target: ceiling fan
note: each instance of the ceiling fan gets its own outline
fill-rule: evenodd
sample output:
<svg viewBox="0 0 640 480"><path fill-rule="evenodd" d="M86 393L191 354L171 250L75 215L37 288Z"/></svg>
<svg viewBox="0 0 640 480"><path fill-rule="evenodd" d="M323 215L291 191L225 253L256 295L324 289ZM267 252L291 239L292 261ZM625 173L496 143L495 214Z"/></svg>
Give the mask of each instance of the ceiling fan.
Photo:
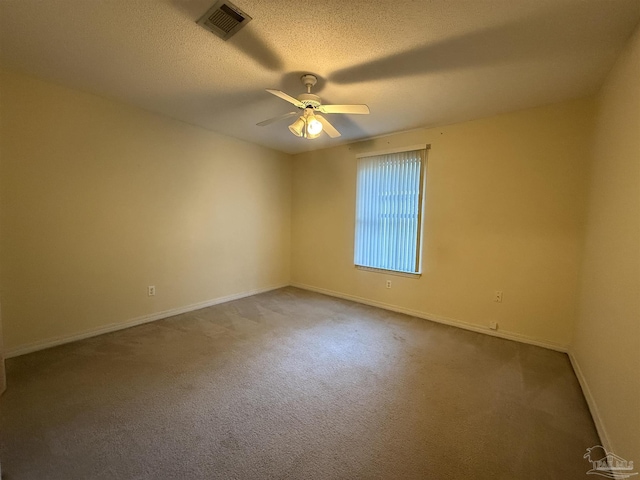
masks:
<svg viewBox="0 0 640 480"><path fill-rule="evenodd" d="M296 136L308 139L317 138L324 130L332 139L341 135L329 121L316 112L327 114L370 114L368 105L322 105L320 97L311 93L311 89L317 82L317 77L311 74L306 74L301 77L302 84L307 88L307 93L299 94L297 99L279 90L266 89L266 91L292 104L302 111L292 112L260 122L257 126L264 126L280 120L298 116L294 123L289 126L289 130Z"/></svg>

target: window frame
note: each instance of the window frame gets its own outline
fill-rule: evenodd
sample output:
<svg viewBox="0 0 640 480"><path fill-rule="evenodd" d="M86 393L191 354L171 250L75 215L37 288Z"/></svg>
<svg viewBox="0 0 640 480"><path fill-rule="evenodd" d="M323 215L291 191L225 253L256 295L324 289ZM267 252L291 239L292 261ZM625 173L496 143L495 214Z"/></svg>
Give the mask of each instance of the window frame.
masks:
<svg viewBox="0 0 640 480"><path fill-rule="evenodd" d="M430 149L430 144L420 144L415 145L361 153L356 155L357 163L362 158L389 155L406 152L421 151L421 156L419 176L418 208L417 211L417 226L415 243L416 263L414 272L410 272L363 265L356 263L356 247L358 227L358 196L359 192L358 177L360 172L358 164L356 167L356 185L355 192L356 194L354 224L354 248L353 257L354 267L360 270L394 275L414 278L418 278L422 275L423 265L423 240L424 236L423 227L423 222L425 206L425 196L428 152Z"/></svg>

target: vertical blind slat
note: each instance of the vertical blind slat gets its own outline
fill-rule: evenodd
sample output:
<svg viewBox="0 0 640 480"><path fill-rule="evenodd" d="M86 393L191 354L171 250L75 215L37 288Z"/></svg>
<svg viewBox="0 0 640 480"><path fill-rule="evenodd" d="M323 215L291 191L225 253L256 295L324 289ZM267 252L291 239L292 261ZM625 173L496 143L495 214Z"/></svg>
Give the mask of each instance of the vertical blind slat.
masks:
<svg viewBox="0 0 640 480"><path fill-rule="evenodd" d="M408 203L408 199L410 195L408 189L410 173L410 158L405 158L403 162L402 191L402 201L401 236L403 240L400 253L400 260L402 268L406 271L408 269L407 262L408 264L407 251L407 245L411 239L408 236L408 228L407 221L409 216Z"/></svg>

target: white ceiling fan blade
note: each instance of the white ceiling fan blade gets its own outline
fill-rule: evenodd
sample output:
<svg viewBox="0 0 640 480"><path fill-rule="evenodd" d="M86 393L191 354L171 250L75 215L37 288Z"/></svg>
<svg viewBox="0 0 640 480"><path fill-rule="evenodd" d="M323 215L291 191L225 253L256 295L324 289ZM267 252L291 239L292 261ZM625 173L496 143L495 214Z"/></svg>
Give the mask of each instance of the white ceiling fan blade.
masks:
<svg viewBox="0 0 640 480"><path fill-rule="evenodd" d="M285 119L293 116L297 116L301 114L298 112L289 112L289 113L279 116L266 120L263 121L256 124L258 126L265 126L277 121Z"/></svg>
<svg viewBox="0 0 640 480"><path fill-rule="evenodd" d="M304 107L304 104L298 100L283 92L278 90L272 89L266 89L266 91L300 108Z"/></svg>
<svg viewBox="0 0 640 480"><path fill-rule="evenodd" d="M334 114L332 113L353 114L369 114L370 112L368 105L322 105L317 109L323 113Z"/></svg>
<svg viewBox="0 0 640 480"><path fill-rule="evenodd" d="M323 130L332 138L340 137L341 135L329 121L323 117L319 115L314 115L323 126Z"/></svg>

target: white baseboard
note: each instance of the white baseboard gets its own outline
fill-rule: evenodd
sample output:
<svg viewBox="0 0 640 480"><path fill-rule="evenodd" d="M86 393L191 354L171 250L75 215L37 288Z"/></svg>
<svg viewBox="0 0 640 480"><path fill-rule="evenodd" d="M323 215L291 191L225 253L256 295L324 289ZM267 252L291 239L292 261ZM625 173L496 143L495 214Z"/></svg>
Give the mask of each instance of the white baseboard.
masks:
<svg viewBox="0 0 640 480"><path fill-rule="evenodd" d="M46 340L23 345L9 350L5 352L5 358L9 358L64 344L146 323L219 304L250 296L285 287L287 283L231 295L138 317L120 322L109 324L98 328L85 331L76 334L51 338ZM294 282L291 286L384 309L401 313L436 322L498 337L543 347L568 354L567 346L529 337L512 332L494 330L455 319L402 307L313 286Z"/></svg>
<svg viewBox="0 0 640 480"><path fill-rule="evenodd" d="M568 354L574 371L579 382L587 403L597 431L600 438L601 444L607 452L613 452L614 448L608 435L594 397L589 387L588 383L576 358L571 350L569 350Z"/></svg>
<svg viewBox="0 0 640 480"><path fill-rule="evenodd" d="M292 286L303 289L372 306L425 319L439 323L457 327L476 332L511 340L534 345L565 353L569 352L567 346L540 339L533 338L512 332L497 330L499 331L492 330L488 328L451 318L425 312L410 309L365 298L334 291L300 283L295 282L290 285Z"/></svg>
<svg viewBox="0 0 640 480"><path fill-rule="evenodd" d="M98 328L85 331L76 334L51 338L46 340L23 345L9 350L5 354L5 358L10 358L30 353L52 347L84 339L150 322L192 311L254 295L281 288L289 285L283 284L255 290L234 294L189 305L138 317L120 322L109 324Z"/></svg>

